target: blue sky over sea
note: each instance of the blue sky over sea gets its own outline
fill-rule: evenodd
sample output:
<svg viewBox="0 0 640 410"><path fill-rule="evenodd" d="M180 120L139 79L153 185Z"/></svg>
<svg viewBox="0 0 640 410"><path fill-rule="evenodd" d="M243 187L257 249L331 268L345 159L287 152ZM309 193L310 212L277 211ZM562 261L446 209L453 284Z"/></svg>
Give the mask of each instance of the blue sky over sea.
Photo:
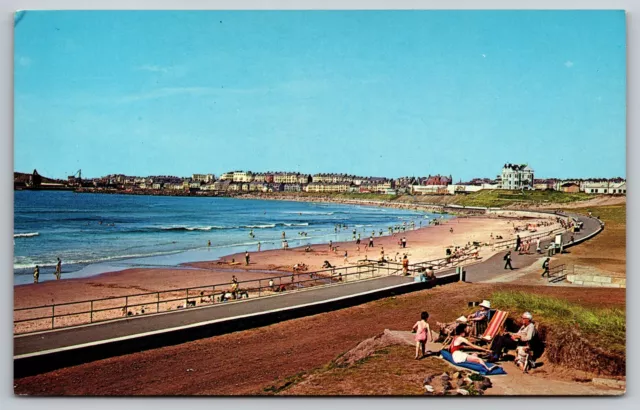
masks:
<svg viewBox="0 0 640 410"><path fill-rule="evenodd" d="M221 11L29 12L17 14L15 37L15 170L28 173L36 167L41 174L63 178L81 168L85 177L115 173L135 175L218 173L232 169L336 172L395 177L406 175L451 174L454 180L496 176L504 162L530 163L538 177L613 177L626 175L626 29L623 11L308 11L236 12Z"/></svg>

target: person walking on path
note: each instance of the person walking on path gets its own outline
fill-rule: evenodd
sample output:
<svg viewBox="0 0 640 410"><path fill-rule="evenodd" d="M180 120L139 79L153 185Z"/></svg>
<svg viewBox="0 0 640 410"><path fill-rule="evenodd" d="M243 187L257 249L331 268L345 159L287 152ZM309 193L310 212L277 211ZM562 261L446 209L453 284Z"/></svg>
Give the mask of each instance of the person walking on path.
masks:
<svg viewBox="0 0 640 410"><path fill-rule="evenodd" d="M285 239L286 238L286 234L284 230L282 233L282 239Z"/></svg>
<svg viewBox="0 0 640 410"><path fill-rule="evenodd" d="M517 235L516 242L515 252L516 251L520 251L522 242L521 243L521 239L519 235Z"/></svg>
<svg viewBox="0 0 640 410"><path fill-rule="evenodd" d="M257 251L260 252L261 250L261 242L258 242L257 247Z"/></svg>
<svg viewBox="0 0 640 410"><path fill-rule="evenodd" d="M369 244L368 247L374 247L373 236L371 236L369 240Z"/></svg>
<svg viewBox="0 0 640 410"><path fill-rule="evenodd" d="M59 280L61 277L61 261L59 257L57 259L56 269L55 272L56 280Z"/></svg>
<svg viewBox="0 0 640 410"><path fill-rule="evenodd" d="M34 272L33 274L34 282L32 283L37 284L39 281L39 267L37 264L34 269Z"/></svg>
<svg viewBox="0 0 640 410"><path fill-rule="evenodd" d="M540 254L542 253L540 245L540 238L537 238L536 241L536 251L539 255Z"/></svg>
<svg viewBox="0 0 640 410"><path fill-rule="evenodd" d="M404 276L408 276L409 274L408 270L409 266L409 261L406 254L403 257L402 264L403 274Z"/></svg>
<svg viewBox="0 0 640 410"><path fill-rule="evenodd" d="M356 244L359 245L360 245L361 239L359 232L357 235Z"/></svg>
<svg viewBox="0 0 640 410"><path fill-rule="evenodd" d="M544 278L545 276L550 277L550 259L548 256L543 263L542 268L543 268L543 272L541 276L542 277Z"/></svg>
<svg viewBox="0 0 640 410"><path fill-rule="evenodd" d="M505 263L504 269L510 268L512 270L514 269L511 264L511 251L508 251L505 255L504 257Z"/></svg>
<svg viewBox="0 0 640 410"><path fill-rule="evenodd" d="M249 265L250 260L250 256L248 251L245 252L245 257L246 265Z"/></svg>
<svg viewBox="0 0 640 410"><path fill-rule="evenodd" d="M428 312L422 312L420 320L413 325L412 331L416 332L415 340L416 342L416 346L415 359L417 360L421 357L426 357L426 344L430 341L431 337L431 333L429 325L427 321L429 317ZM420 357L420 352L422 354Z"/></svg>

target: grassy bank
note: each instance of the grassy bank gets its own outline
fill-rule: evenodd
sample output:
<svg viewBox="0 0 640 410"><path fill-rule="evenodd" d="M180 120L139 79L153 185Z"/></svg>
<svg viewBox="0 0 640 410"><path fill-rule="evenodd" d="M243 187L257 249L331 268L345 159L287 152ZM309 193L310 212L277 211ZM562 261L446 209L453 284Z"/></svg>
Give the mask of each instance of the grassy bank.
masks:
<svg viewBox="0 0 640 410"><path fill-rule="evenodd" d="M453 195L390 195L371 193L319 193L297 192L283 192L263 194L264 198L275 197L284 199L289 198L318 198L338 200L369 200L378 201L422 204L451 205L486 207L505 207L514 205L529 206L571 203L594 198L594 196L583 193L567 193L555 191L519 191L497 190L484 190L473 193Z"/></svg>
<svg viewBox="0 0 640 410"><path fill-rule="evenodd" d="M561 257L562 262L569 264L590 266L618 276L626 276L626 204L618 205L583 208L578 208L571 210L578 213L587 214L591 211L594 216L599 216L601 220L605 223L605 227L604 231L595 237L577 247L571 249L569 253Z"/></svg>
<svg viewBox="0 0 640 410"><path fill-rule="evenodd" d="M563 328L574 328L578 330L588 339L617 353L625 353L626 323L625 310L618 308L609 309L603 308L590 308L575 304L562 299L525 292L502 291L492 294L492 303L504 310L520 313L526 311L531 312L536 320L549 326Z"/></svg>

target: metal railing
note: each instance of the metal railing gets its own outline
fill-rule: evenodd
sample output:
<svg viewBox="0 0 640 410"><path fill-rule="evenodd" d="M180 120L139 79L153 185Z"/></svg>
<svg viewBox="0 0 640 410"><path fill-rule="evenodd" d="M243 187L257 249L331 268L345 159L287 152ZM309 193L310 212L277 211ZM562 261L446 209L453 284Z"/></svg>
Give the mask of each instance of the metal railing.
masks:
<svg viewBox="0 0 640 410"><path fill-rule="evenodd" d="M231 283L222 283L178 289L174 289L80 301L28 307L14 309L14 334L23 334L54 329L77 326L143 315L161 313L196 307L223 303L290 292L312 287L343 283L396 274L396 269L386 263L369 261L353 266L326 269L312 272L299 272L278 276L238 282L236 290Z"/></svg>
<svg viewBox="0 0 640 410"><path fill-rule="evenodd" d="M568 231L563 228L558 228L551 231L539 233L532 235L525 236L521 237L521 240L542 238L555 235L560 233L564 233ZM503 240L496 242L492 243L492 248L495 250L502 248L509 248L515 245L517 240L515 239L506 239L508 240Z"/></svg>
<svg viewBox="0 0 640 410"><path fill-rule="evenodd" d="M565 264L561 264L551 267L550 266L549 273L548 282L553 283L557 283L563 281L566 277L568 273L567 269Z"/></svg>

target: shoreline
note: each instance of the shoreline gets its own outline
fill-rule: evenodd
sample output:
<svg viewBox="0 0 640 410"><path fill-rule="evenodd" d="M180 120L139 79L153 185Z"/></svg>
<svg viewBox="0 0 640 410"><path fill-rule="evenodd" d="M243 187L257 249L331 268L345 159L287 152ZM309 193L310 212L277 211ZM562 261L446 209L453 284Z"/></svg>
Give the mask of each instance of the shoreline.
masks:
<svg viewBox="0 0 640 410"><path fill-rule="evenodd" d="M338 252L330 252L328 242L312 245L313 252L304 252L304 245L286 250L276 249L257 252L255 248L250 250L250 266L244 266L244 253L233 253L215 259L184 263L177 266L142 268L129 268L125 270L106 272L90 277L65 279L58 281L48 281L37 284L14 285L14 308L37 306L52 303L67 303L107 297L113 297L193 287L229 284L233 274L241 281L254 281L271 277L293 275L293 264L302 263L308 265L308 271L299 272L299 274L321 270L323 261L328 260L335 267L356 266L356 261L360 259L378 260L383 247L386 259L391 260L406 253L411 263L443 258L447 247L463 247L469 242L491 243L490 235L499 235L506 239L515 238L514 224L521 226L532 221L529 217L506 218L494 215L450 219L439 225L422 227L393 235L374 236L374 248L364 248L370 237L362 235L359 253L354 241L334 242ZM479 250L480 261L496 253L491 246L481 246ZM234 258L242 264L232 266L218 262ZM401 248L397 241L404 236L407 240L407 248ZM558 225L554 223L538 230L543 232L555 229ZM348 251L348 263L344 261L344 250ZM538 219L539 221L548 220L550 216Z"/></svg>

